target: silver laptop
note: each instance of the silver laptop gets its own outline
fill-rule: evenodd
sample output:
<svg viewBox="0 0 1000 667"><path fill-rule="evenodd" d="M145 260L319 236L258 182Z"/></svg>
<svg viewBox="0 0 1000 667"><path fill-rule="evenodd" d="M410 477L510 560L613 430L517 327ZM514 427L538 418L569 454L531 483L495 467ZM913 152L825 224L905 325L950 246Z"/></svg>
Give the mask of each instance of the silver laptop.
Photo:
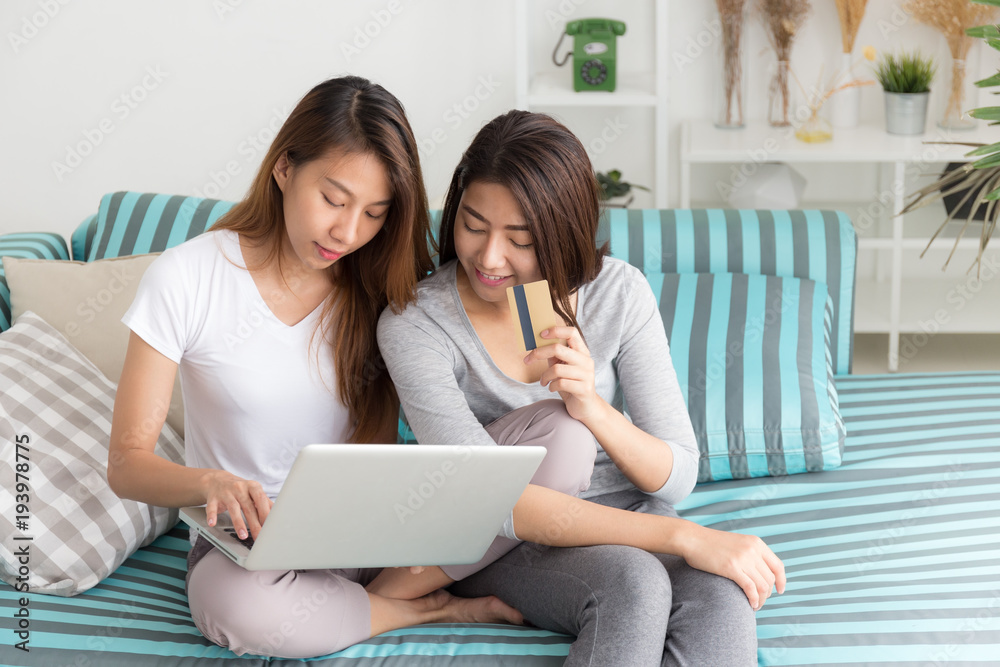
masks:
<svg viewBox="0 0 1000 667"><path fill-rule="evenodd" d="M183 507L179 515L191 528L198 531L236 563L249 570L377 567L474 563L483 556L544 457L546 449L534 446L368 445L314 444L301 449L256 540L248 547L235 536L229 514L219 514L216 525L209 528L204 507Z"/></svg>

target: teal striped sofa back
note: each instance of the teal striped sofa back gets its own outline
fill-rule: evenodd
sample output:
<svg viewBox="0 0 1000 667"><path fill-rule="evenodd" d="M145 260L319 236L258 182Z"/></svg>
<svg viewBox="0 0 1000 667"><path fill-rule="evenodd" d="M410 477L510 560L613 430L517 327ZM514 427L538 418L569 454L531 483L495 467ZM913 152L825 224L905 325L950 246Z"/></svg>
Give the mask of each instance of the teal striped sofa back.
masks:
<svg viewBox="0 0 1000 667"><path fill-rule="evenodd" d="M837 375L851 372L857 239L851 220L843 212L824 210L649 209L609 209L602 218L598 232L599 243L610 241L612 256L628 262L648 275L679 273L739 273L804 278L827 284L833 302L831 345L833 368Z"/></svg>
<svg viewBox="0 0 1000 667"><path fill-rule="evenodd" d="M857 238L849 218L842 212L821 210L645 209L608 209L599 226L599 243L610 241L612 255L636 266L647 275L677 273L740 273L805 278L826 284L834 301L831 341L834 373L849 374L851 368ZM201 233L232 207L234 202L154 193L118 192L103 196L98 213L85 220L72 235L73 257L87 261L109 257L163 251ZM9 299L0 275L0 330L9 324ZM430 217L436 234L441 211L433 210Z"/></svg>
<svg viewBox="0 0 1000 667"><path fill-rule="evenodd" d="M164 194L127 192L116 192L102 197L98 213L86 218L73 233L71 242L73 257L81 262L112 257L159 252L175 246L205 231L233 206L235 202ZM436 233L442 211L433 209L430 213L432 225Z"/></svg>
<svg viewBox="0 0 1000 667"><path fill-rule="evenodd" d="M69 252L65 241L62 236L55 233L13 233L0 236L0 258L6 256L33 259L69 259ZM0 331L4 331L11 326L11 307L10 294L2 261L0 259Z"/></svg>
<svg viewBox="0 0 1000 667"><path fill-rule="evenodd" d="M177 195L129 192L117 192L103 196L97 214L85 220L72 235L73 258L84 261L161 251L179 244L202 233L233 206L234 202Z"/></svg>

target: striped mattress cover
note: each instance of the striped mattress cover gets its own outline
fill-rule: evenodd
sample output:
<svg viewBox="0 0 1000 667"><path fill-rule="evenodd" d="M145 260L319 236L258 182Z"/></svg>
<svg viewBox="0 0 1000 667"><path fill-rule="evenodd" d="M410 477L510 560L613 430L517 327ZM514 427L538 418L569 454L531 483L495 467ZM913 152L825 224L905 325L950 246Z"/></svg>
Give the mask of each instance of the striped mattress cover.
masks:
<svg viewBox="0 0 1000 667"><path fill-rule="evenodd" d="M1000 372L838 376L837 385L848 434L844 465L837 470L784 477L726 481L701 485L679 508L682 515L701 524L763 537L785 562L789 580L786 594L773 597L757 615L760 665L1000 665ZM301 661L239 657L204 640L191 622L183 592L186 531L181 525L130 559L103 584L73 599L31 595L30 654L13 649L13 616L19 595L0 583L0 663L16 665L174 665L263 664L292 665ZM572 638L540 630L506 626L430 625L384 634L330 657L309 661L319 666L464 665L559 665Z"/></svg>

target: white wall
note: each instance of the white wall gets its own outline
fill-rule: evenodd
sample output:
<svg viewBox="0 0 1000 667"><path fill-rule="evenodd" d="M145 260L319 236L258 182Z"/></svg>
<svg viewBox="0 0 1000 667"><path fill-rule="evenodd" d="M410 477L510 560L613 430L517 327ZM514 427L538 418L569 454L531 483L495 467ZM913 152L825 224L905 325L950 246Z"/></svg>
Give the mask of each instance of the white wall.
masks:
<svg viewBox="0 0 1000 667"><path fill-rule="evenodd" d="M402 100L421 144L426 183L432 205L439 205L455 162L481 124L514 105L514 0L370 0L358 1L174 0L158 3L129 0L5 0L0 7L0 145L0 231L52 230L68 236L82 219L95 211L102 194L122 189L241 198L258 165L273 130L309 87L330 76L353 72L380 82ZM709 0L669 0L671 62L665 64L670 83L671 201L676 202L677 149L680 120L711 115L717 64L711 26L715 4ZM601 16L627 18L629 33L619 41L621 69L642 68L652 53L651 0L541 0L542 4L568 19ZM857 45L918 47L943 56L947 51L942 37L901 13L898 0L872 0ZM599 169L620 167L631 181L651 183L652 112L645 109L620 111L629 129L594 162ZM839 32L833 1L813 0L814 11L794 49L793 64L805 81L815 80L822 62L837 63ZM771 58L762 29L755 23L748 27L751 70L748 110L752 119L764 116L766 64ZM606 110L554 110L588 143L614 114ZM533 32L532 57L543 63L560 33L546 24ZM863 89L863 122L881 123L881 91ZM822 179L829 192L813 193L828 199L854 187L842 169ZM985 50L979 69L988 73L996 68L996 52ZM639 197L635 205L651 205L651 198Z"/></svg>

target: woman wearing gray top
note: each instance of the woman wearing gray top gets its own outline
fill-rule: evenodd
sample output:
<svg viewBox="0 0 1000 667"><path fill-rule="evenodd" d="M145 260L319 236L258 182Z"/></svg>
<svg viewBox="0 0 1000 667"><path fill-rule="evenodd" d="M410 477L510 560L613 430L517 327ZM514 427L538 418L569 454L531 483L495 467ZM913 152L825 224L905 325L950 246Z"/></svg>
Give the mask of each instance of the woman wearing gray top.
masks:
<svg viewBox="0 0 1000 667"><path fill-rule="evenodd" d="M525 411L547 410L547 427L531 431L531 442L569 438L585 457L597 452L589 487L575 495L533 484L522 495L504 532L485 559L467 572L433 567L418 573L396 569L378 582L386 593L417 592L458 580L450 589L461 596L497 595L537 626L577 635L566 665L747 665L756 663L755 611L776 587L782 593L785 581L783 564L759 538L708 529L678 518L672 506L694 488L698 452L692 426L672 367L667 341L652 290L639 271L595 248L600 199L584 146L563 126L546 115L511 110L481 129L454 173L442 218L440 269L418 285L417 301L401 312L384 311L378 327L378 343L417 441L430 443L525 444L517 428L497 438L497 425L530 423ZM505 288L547 279L557 314L564 324L541 334L561 342L524 353L516 340Z"/></svg>

